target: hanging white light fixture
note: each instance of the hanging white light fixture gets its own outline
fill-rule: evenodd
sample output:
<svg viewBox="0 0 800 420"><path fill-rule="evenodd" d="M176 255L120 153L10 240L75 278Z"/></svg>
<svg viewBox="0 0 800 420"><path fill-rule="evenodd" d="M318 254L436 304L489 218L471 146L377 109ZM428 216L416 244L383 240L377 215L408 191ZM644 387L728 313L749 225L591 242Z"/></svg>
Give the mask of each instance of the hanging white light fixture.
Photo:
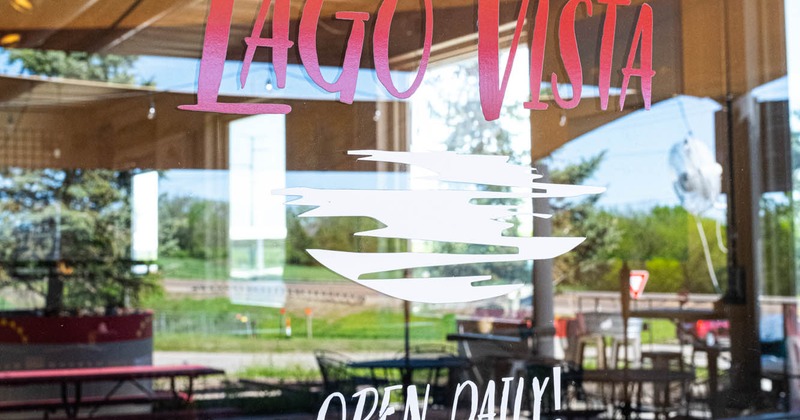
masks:
<svg viewBox="0 0 800 420"><path fill-rule="evenodd" d="M150 103L147 114L147 119L149 120L153 120L156 118L157 114L155 103L152 97L150 99Z"/></svg>

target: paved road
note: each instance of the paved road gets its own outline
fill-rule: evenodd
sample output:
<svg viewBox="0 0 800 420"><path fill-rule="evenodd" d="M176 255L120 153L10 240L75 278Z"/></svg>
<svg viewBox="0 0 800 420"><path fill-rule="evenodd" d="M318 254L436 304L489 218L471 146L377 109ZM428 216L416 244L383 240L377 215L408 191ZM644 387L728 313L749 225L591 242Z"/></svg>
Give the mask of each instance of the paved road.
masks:
<svg viewBox="0 0 800 420"><path fill-rule="evenodd" d="M313 369L318 366L312 352L262 353L248 353L226 352L217 353L195 352L175 352L155 351L154 356L154 365L184 364L200 364L222 369L229 373L235 373L249 366L269 366L289 368L297 366L308 369ZM396 352L361 352L346 354L354 360L380 359L396 357ZM643 350L672 351L678 351L679 345L663 344L644 344ZM705 353L696 353L694 362L699 366L706 366ZM691 346L684 346L683 350L687 361L691 356ZM563 358L563 351L557 346L557 357ZM587 351L587 357L593 357L593 351L590 347ZM720 368L727 368L728 364L723 361Z"/></svg>
<svg viewBox="0 0 800 420"><path fill-rule="evenodd" d="M154 365L193 364L200 364L224 370L229 373L234 373L250 366L270 366L290 368L298 366L304 368L316 368L317 364L312 352L268 353L240 353L228 352L216 353L194 352L175 352L155 351L154 356ZM356 353L347 355L356 360L362 360L372 358L388 358L395 357L395 353L379 352L381 353Z"/></svg>

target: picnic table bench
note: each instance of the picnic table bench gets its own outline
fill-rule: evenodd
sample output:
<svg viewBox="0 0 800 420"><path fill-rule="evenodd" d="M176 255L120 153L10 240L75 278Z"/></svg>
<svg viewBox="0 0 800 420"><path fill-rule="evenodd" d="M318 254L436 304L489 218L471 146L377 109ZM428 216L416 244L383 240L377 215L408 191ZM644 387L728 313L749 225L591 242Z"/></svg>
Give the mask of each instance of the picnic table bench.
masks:
<svg viewBox="0 0 800 420"><path fill-rule="evenodd" d="M194 378L206 376L224 374L224 371L204 366L193 365L149 366L126 366L91 368L30 370L0 372L0 387L13 387L55 384L60 386L61 398L0 402L0 412L19 411L45 410L45 418L49 412L63 410L68 418L76 418L81 407L91 407L95 410L101 406L151 403L161 401L187 402L192 400ZM82 396L82 385L88 382L115 382L114 386L103 396ZM166 378L170 380L170 391L154 391L140 382L141 380ZM142 393L133 395L116 395L117 391L126 383L130 383ZM188 378L188 387L182 392L176 388L176 378Z"/></svg>

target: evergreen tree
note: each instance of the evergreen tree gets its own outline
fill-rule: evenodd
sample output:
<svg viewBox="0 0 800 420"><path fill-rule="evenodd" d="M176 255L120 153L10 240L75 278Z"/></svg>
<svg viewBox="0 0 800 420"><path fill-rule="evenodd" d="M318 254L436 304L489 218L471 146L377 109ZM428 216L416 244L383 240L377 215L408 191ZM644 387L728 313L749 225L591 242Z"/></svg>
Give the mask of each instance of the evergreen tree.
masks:
<svg viewBox="0 0 800 420"><path fill-rule="evenodd" d="M580 198L551 200L551 206L554 213L553 220L553 236L579 236L586 237L585 241L575 249L556 258L554 265L554 281L558 284L566 284L586 286L594 288L604 273L608 271L611 255L621 240L616 218L610 214L597 208L597 202L601 196L596 194ZM601 153L588 159L551 171L551 182L558 184L580 185L592 177L599 168L605 157L605 153Z"/></svg>
<svg viewBox="0 0 800 420"><path fill-rule="evenodd" d="M46 312L55 314L67 309L72 309L125 306L135 301L143 291L157 287L153 277L135 275L132 271L130 183L133 172L93 169L24 169L11 167L0 170L0 286L20 286L44 295ZM48 51L20 49L8 51L8 64L18 64L29 74L106 82L133 84L137 79L132 72L136 57L92 54L80 52Z"/></svg>
<svg viewBox="0 0 800 420"><path fill-rule="evenodd" d="M48 313L57 313L67 309L127 306L131 299L135 300L144 291L155 287L154 279L133 275L130 258L131 236L130 173L108 170L52 169L30 170L15 168L0 169L0 259L3 263L5 273L0 284L4 286L22 286L45 296L45 308ZM46 278L46 288L39 281Z"/></svg>

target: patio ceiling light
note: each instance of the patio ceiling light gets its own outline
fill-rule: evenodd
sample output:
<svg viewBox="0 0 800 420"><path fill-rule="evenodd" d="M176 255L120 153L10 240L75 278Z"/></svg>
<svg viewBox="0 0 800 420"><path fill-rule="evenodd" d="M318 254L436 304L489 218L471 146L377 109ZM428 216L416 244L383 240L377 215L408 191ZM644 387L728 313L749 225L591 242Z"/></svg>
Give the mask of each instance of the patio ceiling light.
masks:
<svg viewBox="0 0 800 420"><path fill-rule="evenodd" d="M10 33L0 37L0 46L5 47L13 47L21 41L21 35L18 33Z"/></svg>
<svg viewBox="0 0 800 420"><path fill-rule="evenodd" d="M31 13L34 7L33 3L29 0L8 0L11 7L15 10L20 13Z"/></svg>

